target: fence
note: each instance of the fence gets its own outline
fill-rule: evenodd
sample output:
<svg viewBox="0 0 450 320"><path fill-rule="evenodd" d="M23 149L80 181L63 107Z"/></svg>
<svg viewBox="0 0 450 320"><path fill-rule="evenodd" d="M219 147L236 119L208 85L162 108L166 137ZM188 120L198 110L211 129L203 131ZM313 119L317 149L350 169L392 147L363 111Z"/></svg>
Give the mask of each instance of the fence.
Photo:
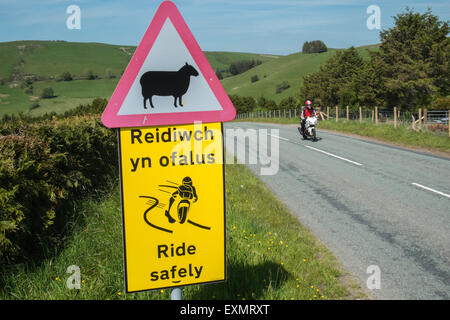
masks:
<svg viewBox="0 0 450 320"><path fill-rule="evenodd" d="M344 108L336 106L336 107L317 108L320 120L333 120L337 122L342 121L360 121L360 123L369 121L377 124L381 123L392 124L395 128L399 125L408 126L415 130L420 131L433 125L442 126L442 130L448 126L448 133L450 138L449 116L450 110L435 110L419 109L418 112L401 111L396 108L390 109L380 109L377 107L371 110L355 107L348 106ZM237 114L236 119L272 118L299 118L301 111L300 107L295 109L261 110Z"/></svg>

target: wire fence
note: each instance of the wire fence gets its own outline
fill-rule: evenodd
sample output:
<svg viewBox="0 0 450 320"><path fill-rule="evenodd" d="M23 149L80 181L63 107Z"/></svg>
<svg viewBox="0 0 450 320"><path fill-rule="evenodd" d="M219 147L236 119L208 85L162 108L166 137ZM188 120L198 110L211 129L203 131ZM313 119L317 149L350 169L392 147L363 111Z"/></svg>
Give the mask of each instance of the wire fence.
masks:
<svg viewBox="0 0 450 320"><path fill-rule="evenodd" d="M443 131L447 131L450 138L449 117L450 110L435 110L419 109L418 112L402 111L395 109L378 109L377 107L371 110L359 108L343 107L316 108L319 115L319 120L333 120L337 122L344 121L374 122L377 125L381 123L393 125L395 127L401 125L406 126L418 131L426 130L441 134ZM238 119L273 118L281 118L300 119L301 108L294 109L260 110L250 112L238 113L236 117Z"/></svg>

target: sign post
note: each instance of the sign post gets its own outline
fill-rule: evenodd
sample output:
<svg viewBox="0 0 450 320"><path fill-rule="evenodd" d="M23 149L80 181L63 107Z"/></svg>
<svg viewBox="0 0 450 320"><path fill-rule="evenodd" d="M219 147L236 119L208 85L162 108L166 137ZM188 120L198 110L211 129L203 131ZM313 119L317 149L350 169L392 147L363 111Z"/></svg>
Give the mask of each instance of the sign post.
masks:
<svg viewBox="0 0 450 320"><path fill-rule="evenodd" d="M226 280L225 219L225 186L223 132L222 122L234 119L236 111L217 77L174 4L166 0L159 7L149 27L118 84L102 116L103 123L109 128L118 128L123 232L125 291L130 292L166 288L175 288L171 295L172 299L181 299L181 286Z"/></svg>

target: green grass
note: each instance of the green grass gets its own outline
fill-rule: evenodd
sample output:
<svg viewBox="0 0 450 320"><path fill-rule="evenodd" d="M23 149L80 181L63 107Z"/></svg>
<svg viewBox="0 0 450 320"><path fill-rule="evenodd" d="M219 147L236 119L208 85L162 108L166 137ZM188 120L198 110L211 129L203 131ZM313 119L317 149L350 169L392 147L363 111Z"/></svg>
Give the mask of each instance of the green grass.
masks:
<svg viewBox="0 0 450 320"><path fill-rule="evenodd" d="M351 133L366 137L374 138L383 141L408 146L419 147L442 151L446 152L450 152L450 139L447 132L443 134L439 135L433 133L425 130L422 132L415 131L406 127L407 126L400 125L394 128L392 123L388 124L381 123L377 125L369 121L365 121L361 124L357 121L341 121L337 123L333 120L328 121L319 122L319 128Z"/></svg>
<svg viewBox="0 0 450 320"><path fill-rule="evenodd" d="M58 82L54 81L41 81L34 83L34 94L39 96L43 89L47 87L53 88L56 97L49 99L40 99L39 103L40 107L31 111L31 114L37 115L54 111L54 112L61 113L81 104L89 103L95 98L105 98L109 99L119 80L117 77L113 79L81 80L67 81L62 81Z"/></svg>
<svg viewBox="0 0 450 320"><path fill-rule="evenodd" d="M345 276L332 254L305 229L271 193L245 166L236 164L226 166L227 222L227 258L228 280L222 283L188 286L183 289L183 299L340 299L356 297L365 298L354 283L343 283L341 277ZM9 267L0 278L0 300L5 299L169 299L171 290L158 290L129 294L124 294L122 250L121 220L119 191L116 186L109 195L86 201L74 209L77 219L70 227L71 231L67 236L64 247L56 253L48 254L46 260ZM66 271L70 265L78 265L81 270L81 290L68 290L65 283L69 276Z"/></svg>
<svg viewBox="0 0 450 320"><path fill-rule="evenodd" d="M56 41L21 41L19 42L12 42L0 43L0 53L6 48L11 46L20 47L20 55L24 61L24 65L20 70L26 74L31 74L48 78L53 76L55 77L66 71L74 75L84 75L88 70L92 70L96 75L105 76L107 68L115 75L120 77L121 73L126 66L134 51L134 47L112 45L97 43L83 43ZM15 60L17 55L12 55L8 60Z"/></svg>
<svg viewBox="0 0 450 320"><path fill-rule="evenodd" d="M4 114L9 114L28 111L32 103L30 95L25 94L23 89L19 87L10 88L5 85L0 85L0 116Z"/></svg>
<svg viewBox="0 0 450 320"><path fill-rule="evenodd" d="M81 80L65 81L38 81L33 83L33 94L25 94L23 89L19 87L11 88L7 86L0 86L0 115L22 112L26 113L29 112L34 115L38 115L51 112L62 113L79 105L90 103L93 99L98 97L109 99L116 86L119 79L115 78L113 79ZM54 91L55 97L48 99L39 98L43 89L50 86ZM35 99L39 99L39 107L30 111L30 106Z"/></svg>
<svg viewBox="0 0 450 320"><path fill-rule="evenodd" d="M21 43L17 42L7 42L5 43L0 43L0 79L9 77L13 72L14 68L20 61L20 56L18 46Z"/></svg>
<svg viewBox="0 0 450 320"><path fill-rule="evenodd" d="M83 43L60 41L16 41L12 42L0 42L0 57L2 64L0 67L0 79L9 77L12 73L15 66L23 59L25 63L18 69L25 74L31 74L46 78L59 76L63 72L67 71L74 75L83 76L89 70L102 77L106 76L106 70L108 70L117 77L120 77L136 48L135 46L130 46L114 45L99 43ZM231 62L255 59L264 62L276 59L271 56L251 53L229 52L204 52L213 69L226 70Z"/></svg>

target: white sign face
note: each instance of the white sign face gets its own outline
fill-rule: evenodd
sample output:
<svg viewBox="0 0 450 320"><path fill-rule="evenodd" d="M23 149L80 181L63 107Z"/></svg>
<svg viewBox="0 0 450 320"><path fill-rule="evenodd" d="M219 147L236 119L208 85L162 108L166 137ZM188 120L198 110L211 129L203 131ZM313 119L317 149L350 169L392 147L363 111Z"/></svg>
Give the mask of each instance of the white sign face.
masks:
<svg viewBox="0 0 450 320"><path fill-rule="evenodd" d="M117 115L129 115L166 113L187 112L216 111L223 110L219 102L206 81L212 81L212 79L205 79L198 67L169 18L167 18L161 30L143 64L124 101ZM154 78L157 78L159 72L168 74L172 77L177 77L176 72L181 73L184 66L192 67L195 71L190 68L191 74L184 77L182 81L187 82L187 89L181 97L177 98L167 93L157 92L149 98L143 99L143 91L142 76L148 72L153 72Z"/></svg>

